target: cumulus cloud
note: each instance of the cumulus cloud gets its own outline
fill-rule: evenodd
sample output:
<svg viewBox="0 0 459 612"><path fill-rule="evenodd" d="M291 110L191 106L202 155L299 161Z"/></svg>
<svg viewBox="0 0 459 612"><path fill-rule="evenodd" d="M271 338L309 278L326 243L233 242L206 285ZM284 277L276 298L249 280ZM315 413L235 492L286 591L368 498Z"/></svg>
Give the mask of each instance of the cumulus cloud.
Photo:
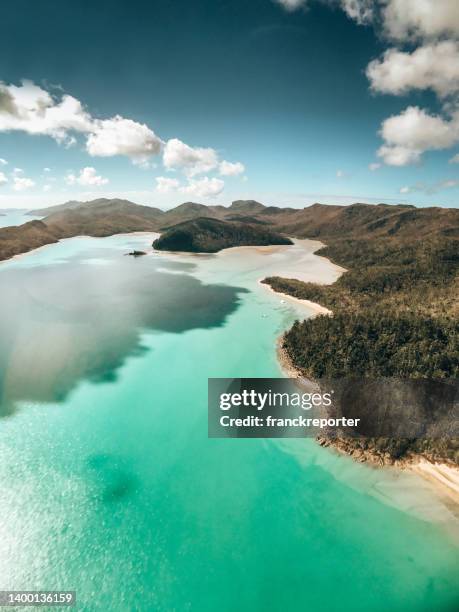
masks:
<svg viewBox="0 0 459 612"><path fill-rule="evenodd" d="M459 0L314 0L318 3L339 7L355 22L362 25L373 24L387 40L403 43L419 44L418 48L408 51L395 48L388 49L381 57L370 62L366 72L373 92L401 95L413 90L431 90L443 101L442 116L433 115L417 107L409 107L399 115L383 122L380 132L385 141L378 151L378 155L387 165L402 166L419 162L424 151L446 149L458 143L459 105ZM287 9L293 10L306 3L294 0L276 0ZM378 168L374 165L370 166L370 171Z"/></svg>
<svg viewBox="0 0 459 612"><path fill-rule="evenodd" d="M165 177L160 176L156 178L156 191L163 193L168 193L176 191L179 187L180 183L177 179Z"/></svg>
<svg viewBox="0 0 459 612"><path fill-rule="evenodd" d="M8 161L3 158L0 158L0 165L4 165L3 166L8 164Z"/></svg>
<svg viewBox="0 0 459 612"><path fill-rule="evenodd" d="M32 180L32 179L20 176L14 176L13 179L13 189L16 191L24 191L31 188L35 186L36 183Z"/></svg>
<svg viewBox="0 0 459 612"><path fill-rule="evenodd" d="M168 141L165 146L163 154L163 162L165 167L170 170L179 169L183 171L188 177L192 177L198 174L205 173L214 170L218 165L218 156L216 151L212 148L192 147L175 138Z"/></svg>
<svg viewBox="0 0 459 612"><path fill-rule="evenodd" d="M388 0L382 14L383 24L386 35L394 39L402 41L412 39L431 39L446 36L457 36L459 32L459 3L455 0Z"/></svg>
<svg viewBox="0 0 459 612"><path fill-rule="evenodd" d="M352 19L360 24L381 23L384 34L389 38L400 41L419 39L438 39L446 36L455 37L459 34L459 3L455 0L315 0L318 3L327 4L331 6L339 5L342 10ZM310 4L313 0L273 0L278 4L290 12Z"/></svg>
<svg viewBox="0 0 459 612"><path fill-rule="evenodd" d="M0 172L0 186L5 185L7 182L8 184L8 179L4 173L2 172Z"/></svg>
<svg viewBox="0 0 459 612"><path fill-rule="evenodd" d="M22 131L34 135L46 135L67 146L72 146L77 142L73 133L80 133L87 136L87 152L93 156L105 156L124 155L140 163L161 151L162 142L147 125L118 116L103 120L92 117L84 108L81 102L72 96L64 94L59 101L48 92L30 81L22 81L20 86L10 85L0 82L0 131Z"/></svg>
<svg viewBox="0 0 459 612"><path fill-rule="evenodd" d="M410 106L400 114L389 118L384 121L380 133L386 143L379 149L378 154L387 165L402 166L418 162L425 151L446 149L451 147L459 141L459 116L454 115L449 121L437 115L429 115L426 111L415 106Z"/></svg>
<svg viewBox="0 0 459 612"><path fill-rule="evenodd" d="M218 195L224 190L224 181L217 178L204 177L200 179L190 179L186 186L180 187L179 191L182 193L191 197L201 198L205 198Z"/></svg>
<svg viewBox="0 0 459 612"><path fill-rule="evenodd" d="M380 59L369 63L367 74L373 91L398 95L414 90L432 90L443 102L442 115L433 115L416 107L409 107L399 115L388 119L381 125L381 133L385 141L377 153L386 164L401 166L418 162L425 151L447 149L459 142L459 41L459 2L455 0L387 0L381 4L380 20L386 37L401 43L419 41L419 47L410 52L394 49L387 50Z"/></svg>
<svg viewBox="0 0 459 612"><path fill-rule="evenodd" d="M225 176L237 176L241 174L245 171L245 167L242 163L238 162L234 162L234 163L224 160L219 164L219 171L220 175Z"/></svg>
<svg viewBox="0 0 459 612"><path fill-rule="evenodd" d="M374 16L374 0L341 0L341 6L348 16L360 24L366 24L371 22Z"/></svg>
<svg viewBox="0 0 459 612"><path fill-rule="evenodd" d="M80 132L88 132L91 128L91 119L78 100L65 94L59 102L53 99L48 92L30 81L22 81L21 86L7 85L0 81L0 131L11 131L18 130L37 135L48 135L60 142L64 142L68 137L68 132L74 130Z"/></svg>
<svg viewBox="0 0 459 612"><path fill-rule="evenodd" d="M65 180L68 185L93 186L101 186L106 185L109 181L108 179L97 174L95 168L91 167L85 167L80 171L79 176L71 173L66 176Z"/></svg>
<svg viewBox="0 0 459 612"><path fill-rule="evenodd" d="M381 59L372 61L367 68L366 74L370 81L372 89L378 92L396 94L403 94L412 89L433 89L441 98L459 91L459 43L452 41L443 41L438 43L420 47L411 53L392 49L387 50Z"/></svg>
<svg viewBox="0 0 459 612"><path fill-rule="evenodd" d="M124 155L142 163L151 156L159 154L162 147L162 141L147 125L138 123L132 120L117 115L111 119L94 121L93 130L89 136L87 142L87 151L92 156L96 156L107 157L117 155Z"/></svg>
<svg viewBox="0 0 459 612"><path fill-rule="evenodd" d="M117 115L106 119L94 118L84 107L81 102L72 96L60 92L55 95L30 81L22 81L19 86L6 84L0 81L0 132L21 131L34 135L45 135L53 138L67 148L77 143L75 135L81 134L86 140L86 150L89 155L95 157L109 157L120 155L128 157L136 164L144 168L152 168L151 158L163 152L164 167L169 170L180 170L189 179L201 174L217 171L226 176L235 176L244 172L244 166L239 162L220 161L217 152L211 148L190 146L176 138L171 139L165 144L148 125ZM67 177L68 184L93 185L104 185L108 180L97 175L93 168L84 168L79 176L71 174ZM209 179L208 183L195 181L187 186L192 190L213 191L220 189L221 181ZM171 188L171 183L158 183L159 190Z"/></svg>
<svg viewBox="0 0 459 612"><path fill-rule="evenodd" d="M186 185L180 185L180 180L161 176L156 178L156 191L160 193L180 193L193 198L206 198L219 195L224 190L224 181L217 178L203 177L199 179L189 178Z"/></svg>

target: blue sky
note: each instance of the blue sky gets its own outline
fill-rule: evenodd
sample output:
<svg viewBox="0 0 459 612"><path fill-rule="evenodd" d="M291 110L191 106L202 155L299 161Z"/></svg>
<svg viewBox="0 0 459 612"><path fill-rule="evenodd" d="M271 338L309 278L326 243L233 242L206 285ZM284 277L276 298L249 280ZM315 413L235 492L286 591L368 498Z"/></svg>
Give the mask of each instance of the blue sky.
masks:
<svg viewBox="0 0 459 612"><path fill-rule="evenodd" d="M428 0L434 13L417 17L415 0L388 0L383 11L378 0L219 0L85 1L17 0L2 7L0 39L0 206L36 207L74 199L115 196L166 208L187 200L225 204L239 198L256 198L268 204L304 206L310 203L393 202L455 206L459 193L459 165L450 162L459 149L459 113L455 110L459 82L457 0Z"/></svg>

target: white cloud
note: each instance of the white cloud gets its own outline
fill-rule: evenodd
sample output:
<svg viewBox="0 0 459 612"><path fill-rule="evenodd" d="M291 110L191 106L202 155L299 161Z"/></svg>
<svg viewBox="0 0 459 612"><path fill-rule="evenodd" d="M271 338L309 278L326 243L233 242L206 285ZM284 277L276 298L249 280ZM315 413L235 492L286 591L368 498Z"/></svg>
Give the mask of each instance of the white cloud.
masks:
<svg viewBox="0 0 459 612"><path fill-rule="evenodd" d="M160 176L156 178L156 191L163 193L168 193L176 191L179 187L180 183L177 179L165 177Z"/></svg>
<svg viewBox="0 0 459 612"><path fill-rule="evenodd" d="M24 170L22 168L16 167L14 167L12 173L15 175L23 174Z"/></svg>
<svg viewBox="0 0 459 612"><path fill-rule="evenodd" d="M388 38L403 41L417 39L437 39L447 36L454 37L459 35L459 3L455 0L315 0L333 6L338 4L345 13L359 24L364 25L371 23L381 24L384 33ZM309 5L309 0L273 0L278 4L290 12Z"/></svg>
<svg viewBox="0 0 459 612"><path fill-rule="evenodd" d="M183 170L188 177L192 177L198 174L208 172L215 169L218 164L218 156L215 150L211 148L191 147L178 139L175 138L168 141L164 149L163 158L164 166L168 169L178 169Z"/></svg>
<svg viewBox="0 0 459 612"><path fill-rule="evenodd" d="M159 154L162 142L148 126L119 116L103 120L92 117L84 108L80 101L66 93L58 100L45 90L30 81L22 81L20 86L10 85L0 82L0 132L21 131L35 135L47 135L68 147L75 145L77 141L73 133L81 133L87 136L87 152L93 156L105 156L124 155L141 163L153 155Z"/></svg>
<svg viewBox="0 0 459 612"><path fill-rule="evenodd" d="M92 157L109 157L119 155L127 156L137 165L143 168L153 167L150 158L163 152L163 162L166 169L173 170L180 170L189 178L220 169L221 173L227 175L237 175L244 171L244 166L238 162L232 163L225 161L220 162L217 152L211 148L197 147L193 148L175 137L165 144L148 125L117 115L107 119L95 118L85 109L80 101L67 94L54 95L30 81L22 81L19 86L6 84L0 81L0 132L21 131L35 135L48 135L67 148L78 143L74 135L82 134L86 139L86 150ZM107 180L95 175L84 176L70 175L69 181L82 184L105 184L100 182Z"/></svg>
<svg viewBox="0 0 459 612"><path fill-rule="evenodd" d="M399 40L420 39L431 39L451 35L459 35L459 2L455 0L387 0L387 4L383 10L382 16L385 32L389 37Z"/></svg>
<svg viewBox="0 0 459 612"><path fill-rule="evenodd" d="M5 185L7 182L8 184L8 179L4 173L2 172L0 172L0 186Z"/></svg>
<svg viewBox="0 0 459 612"><path fill-rule="evenodd" d="M375 0L322 0L322 2L334 5L338 2L345 13L359 24L365 24L371 22L374 12ZM304 8L309 4L309 0L274 0L274 2L284 7L287 11L292 12L300 8Z"/></svg>
<svg viewBox="0 0 459 612"><path fill-rule="evenodd" d="M377 92L397 94L403 94L412 89L433 89L441 98L459 91L459 43L451 41L443 41L438 43L421 47L411 53L400 51L396 49L390 49L385 52L382 59L373 61L368 65L366 73L370 81L372 89Z"/></svg>
<svg viewBox="0 0 459 612"><path fill-rule="evenodd" d="M274 0L274 1L282 6L287 10L289 11L293 11L301 7L307 6L306 5L307 0Z"/></svg>
<svg viewBox="0 0 459 612"><path fill-rule="evenodd" d="M341 0L341 6L348 16L360 24L366 24L372 21L374 14L374 0Z"/></svg>
<svg viewBox="0 0 459 612"><path fill-rule="evenodd" d="M16 191L23 191L31 188L35 186L35 182L31 179L26 177L14 176L13 181L13 189Z"/></svg>
<svg viewBox="0 0 459 612"><path fill-rule="evenodd" d="M10 131L17 130L24 131L30 134L39 134L51 136L59 142L64 142L68 137L68 131L88 132L91 128L91 119L78 100L67 94L58 102L45 90L30 81L22 81L21 86L7 85L0 81L0 131Z"/></svg>
<svg viewBox="0 0 459 612"><path fill-rule="evenodd" d="M106 185L109 181L108 179L96 174L97 173L94 167L84 167L80 172L78 176L72 173L68 174L65 179L66 183L69 185L94 186L99 186Z"/></svg>
<svg viewBox="0 0 459 612"><path fill-rule="evenodd" d="M403 166L415 164L419 162L421 158L422 152L414 150L401 146L391 146L383 145L377 150L377 155L383 160L385 164L392 166Z"/></svg>
<svg viewBox="0 0 459 612"><path fill-rule="evenodd" d="M44 169L43 167L43 171L49 173L47 172L51 172L51 169L49 167L45 167Z"/></svg>
<svg viewBox="0 0 459 612"><path fill-rule="evenodd" d="M439 116L427 114L424 110L417 107L410 106L400 114L389 118L384 121L380 131L385 143L379 150L378 154L387 165L402 166L418 162L425 151L446 149L451 147L459 141L459 116L455 116L450 120L446 120Z"/></svg>
<svg viewBox="0 0 459 612"><path fill-rule="evenodd" d="M444 190L451 189L455 188L459 186L459 180L453 179L446 179L433 184L427 184L423 182L419 182L412 186L405 186L400 189L400 194L406 194L411 193L420 192L424 193L428 195L432 195Z"/></svg>
<svg viewBox="0 0 459 612"><path fill-rule="evenodd" d="M3 166L8 164L8 161L3 158L0 158L0 165L4 165Z"/></svg>
<svg viewBox="0 0 459 612"><path fill-rule="evenodd" d="M218 195L224 190L224 181L217 178L204 177L200 179L190 179L188 185L184 186L179 189L180 192L189 196L199 198L205 198Z"/></svg>
<svg viewBox="0 0 459 612"><path fill-rule="evenodd" d="M51 190L52 186L48 184L45 184L43 187L43 191L45 192L49 192Z"/></svg>
<svg viewBox="0 0 459 612"><path fill-rule="evenodd" d="M241 174L245 171L245 167L242 163L238 162L234 162L234 163L224 160L219 164L219 171L220 175L225 176L237 176Z"/></svg>
<svg viewBox="0 0 459 612"><path fill-rule="evenodd" d="M331 6L338 5L352 20L365 25L371 23L388 39L404 43L420 42L419 47L411 51L405 51L393 48L386 51L381 58L373 61L367 66L367 74L373 91L401 95L413 90L432 89L441 100L454 95L453 100L443 106L442 115L435 116L417 107L410 107L395 117L391 117L382 123L381 131L384 141L377 154L387 165L402 166L419 162L425 151L446 149L459 143L459 0L315 0ZM276 0L286 8L292 10L305 3L294 0ZM370 171L378 168L370 165Z"/></svg>
<svg viewBox="0 0 459 612"><path fill-rule="evenodd" d="M381 168L381 163L378 162L374 162L369 164L369 170L373 172L376 171Z"/></svg>
<svg viewBox="0 0 459 612"><path fill-rule="evenodd" d="M124 155L143 164L150 156L159 154L162 147L162 141L148 126L117 115L109 120L98 120L94 122L93 129L87 140L87 151L92 156L100 156L105 157L117 155Z"/></svg>

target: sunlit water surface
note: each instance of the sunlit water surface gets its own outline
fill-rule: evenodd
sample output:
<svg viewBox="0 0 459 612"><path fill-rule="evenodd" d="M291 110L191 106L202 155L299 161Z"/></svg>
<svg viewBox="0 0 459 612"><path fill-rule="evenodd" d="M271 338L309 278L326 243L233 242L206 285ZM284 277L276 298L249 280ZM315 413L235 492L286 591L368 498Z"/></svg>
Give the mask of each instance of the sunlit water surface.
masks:
<svg viewBox="0 0 459 612"><path fill-rule="evenodd" d="M278 611L446 612L459 609L459 546L450 512L417 477L362 466L308 441L207 439L207 377L280 377L275 352L275 340L297 317L312 314L262 288L256 281L272 272L291 271L299 260L312 280L336 274L328 262L314 256L308 240L267 255L263 249L231 250L216 256L178 256L155 254L136 259L124 256L128 249L149 247L151 236L141 235L100 239L74 238L0 265L0 480L2 492L0 522L0 589L75 589L79 610Z"/></svg>

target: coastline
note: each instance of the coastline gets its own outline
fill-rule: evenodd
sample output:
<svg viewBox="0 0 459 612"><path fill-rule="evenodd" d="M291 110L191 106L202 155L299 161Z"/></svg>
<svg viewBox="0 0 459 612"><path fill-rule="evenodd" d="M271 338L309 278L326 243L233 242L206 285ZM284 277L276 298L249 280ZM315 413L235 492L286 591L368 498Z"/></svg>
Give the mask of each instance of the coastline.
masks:
<svg viewBox="0 0 459 612"><path fill-rule="evenodd" d="M317 303L308 300L297 298L288 294L281 292L275 291L271 286L267 284L262 282L263 279L259 279L258 283L274 294L281 296L286 299L297 303L306 307L311 310L317 315L333 315L332 311Z"/></svg>
<svg viewBox="0 0 459 612"><path fill-rule="evenodd" d="M334 443L327 439L317 440L321 446L328 447L336 452L350 456L354 461L365 462L376 467L391 466L399 470L408 470L430 484L434 492L454 505L455 509L459 510L459 469L443 463L432 463L422 456L413 456L397 462L387 461L369 451L363 452L359 449L348 447L344 444ZM304 307L315 316L322 315L333 315L332 311L318 304L308 300L304 300L276 291L259 279L257 284L262 285L272 293ZM282 345L283 334L277 339L276 350L278 362L283 375L289 378L304 378L300 371L296 369ZM266 255L272 254L287 247L273 246L275 247L236 247L222 251L218 254L231 252L235 253L254 250L261 254ZM53 246L63 241L75 238L93 239L98 237L80 235L50 243L12 257L0 263L4 263L30 255L37 251ZM125 232L111 236L153 236L156 232ZM321 277L322 283L326 284L334 282L335 278L327 278ZM336 272L339 267L333 264L333 268ZM328 262L327 258L319 257Z"/></svg>
<svg viewBox="0 0 459 612"><path fill-rule="evenodd" d="M430 485L432 492L450 507L455 514L459 515L459 468L443 463L433 463L421 455L412 455L398 461L388 460L369 451L364 451L346 443L345 440L334 441L328 438L323 437L316 440L318 444L324 448L328 448L337 453L351 457L355 461L368 464L378 469L384 467L410 472L418 476ZM295 367L286 351L282 346L283 334L277 339L276 350L277 357L282 373L289 378L304 378L303 374Z"/></svg>
<svg viewBox="0 0 459 612"><path fill-rule="evenodd" d="M145 232L139 231L133 232L123 232L116 234L111 234L108 236L93 236L85 234L63 238L34 248L12 256L2 260L0 260L0 265L6 263L14 261L34 254L39 251L43 250L61 243L68 240L79 239L89 239L110 238L116 236L139 236L148 235L156 237L159 233L148 231ZM148 252L152 251L151 245L150 243Z"/></svg>

